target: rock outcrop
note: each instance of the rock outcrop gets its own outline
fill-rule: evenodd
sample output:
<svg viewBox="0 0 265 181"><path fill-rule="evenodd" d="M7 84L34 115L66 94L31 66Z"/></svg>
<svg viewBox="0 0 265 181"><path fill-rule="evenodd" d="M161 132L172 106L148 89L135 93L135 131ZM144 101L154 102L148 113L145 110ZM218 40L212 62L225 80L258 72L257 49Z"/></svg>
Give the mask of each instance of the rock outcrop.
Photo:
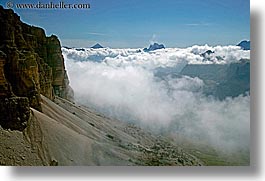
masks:
<svg viewBox="0 0 265 181"><path fill-rule="evenodd" d="M26 128L28 119L29 119L30 115L29 99L25 97L13 97L11 98L0 98L0 124L3 128L7 129L9 128L13 130L17 130L21 131Z"/></svg>
<svg viewBox="0 0 265 181"><path fill-rule="evenodd" d="M4 71L4 67L6 60L5 61L6 57L6 56L1 50L0 52L0 97L7 96L9 96L9 93L11 93L11 91L9 91L8 86L8 84L6 80Z"/></svg>
<svg viewBox="0 0 265 181"><path fill-rule="evenodd" d="M10 116L4 115L9 118L6 121L16 120L16 110L22 114L23 109L20 109L20 106L31 107L41 111L41 94L52 100L54 99L55 95L71 100L73 97L73 92L69 85L68 77L65 70L64 61L61 50L61 46L58 38L54 35L46 37L44 30L38 27L31 26L21 22L20 17L10 9L7 10L0 6L0 22L1 26L0 33L0 99L6 101L1 101L1 107L8 107L11 109L4 114L10 114ZM1 126L4 120L4 116L2 116L5 109L4 108L0 110L1 118ZM27 104L25 99L27 99L29 106ZM8 127L12 127L10 123ZM25 119L20 118L21 121ZM17 125L13 128L16 129Z"/></svg>

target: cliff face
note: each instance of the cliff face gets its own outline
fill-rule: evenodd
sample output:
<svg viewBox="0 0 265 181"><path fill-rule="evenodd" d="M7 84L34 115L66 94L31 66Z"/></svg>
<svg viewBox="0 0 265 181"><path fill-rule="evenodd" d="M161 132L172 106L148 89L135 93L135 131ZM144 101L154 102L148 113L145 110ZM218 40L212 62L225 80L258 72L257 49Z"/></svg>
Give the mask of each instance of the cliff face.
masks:
<svg viewBox="0 0 265 181"><path fill-rule="evenodd" d="M52 100L54 99L55 95L68 99L72 99L73 93L70 87L64 65L64 60L62 56L60 43L57 37L53 35L50 37L46 37L44 30L40 28L28 25L20 21L20 17L11 10L7 10L0 6L0 22L1 26L0 33L0 97L1 107L12 107L13 104L8 101L8 99L13 99L17 97L25 97L27 100L21 99L16 99L17 103L14 105L20 105L21 100L23 100L21 105L25 105L28 99L29 106L38 110L41 111L40 94L42 94ZM11 122L14 116L7 116L1 116L0 124L1 122ZM17 110L20 111L22 110L13 106L14 109L9 109L13 111ZM0 109L0 114L2 115L4 110Z"/></svg>

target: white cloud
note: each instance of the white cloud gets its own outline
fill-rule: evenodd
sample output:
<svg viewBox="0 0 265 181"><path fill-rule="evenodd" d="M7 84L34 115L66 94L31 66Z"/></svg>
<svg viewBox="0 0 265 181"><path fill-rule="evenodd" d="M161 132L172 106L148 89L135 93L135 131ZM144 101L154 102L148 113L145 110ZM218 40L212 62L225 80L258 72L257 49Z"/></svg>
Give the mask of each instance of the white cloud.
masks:
<svg viewBox="0 0 265 181"><path fill-rule="evenodd" d="M86 34L92 35L103 36L107 36L107 34L95 32L89 32Z"/></svg>
<svg viewBox="0 0 265 181"><path fill-rule="evenodd" d="M75 92L76 99L79 103L91 106L111 116L128 121L134 121L146 126L157 129L165 129L169 133L179 133L190 138L206 140L217 148L222 148L222 150L248 150L249 130L249 117L250 113L249 106L250 96L240 96L234 99L228 98L222 101L207 97L202 94L202 90L204 83L202 79L187 77L176 77L169 75L163 78L154 76L154 69L161 67L172 67L179 71L187 64L217 63L222 64L236 62L243 58L249 58L251 52L242 50L238 47L234 46L222 46L211 47L207 45L203 46L193 46L185 49L173 48L163 49L151 52L144 52L137 49L87 49L84 51L77 51L73 49L62 49L66 63L66 67L70 78L70 82ZM208 50L212 50L214 53L211 58L213 61L203 61L201 54ZM218 60L215 56L221 56L224 60Z"/></svg>
<svg viewBox="0 0 265 181"><path fill-rule="evenodd" d="M73 49L62 49L64 54L68 59L72 59L75 61L88 61L105 62L111 66L125 66L129 65L145 67L145 68L152 69L159 67L173 67L177 66L181 63L199 64L203 64L216 63L220 64L236 62L243 58L250 59L250 51L246 51L241 49L237 46L222 46L211 47L207 45L203 46L198 46L196 45L188 48L169 48L158 50L152 52L148 52L138 51L141 49L112 49L108 48L102 49L86 49L86 51L76 51ZM215 52L211 55L211 61L206 61L199 55L207 51L207 50L211 50ZM218 59L217 57L221 57L223 59Z"/></svg>
<svg viewBox="0 0 265 181"><path fill-rule="evenodd" d="M188 26L209 26L213 24L210 23L189 23L184 25Z"/></svg>

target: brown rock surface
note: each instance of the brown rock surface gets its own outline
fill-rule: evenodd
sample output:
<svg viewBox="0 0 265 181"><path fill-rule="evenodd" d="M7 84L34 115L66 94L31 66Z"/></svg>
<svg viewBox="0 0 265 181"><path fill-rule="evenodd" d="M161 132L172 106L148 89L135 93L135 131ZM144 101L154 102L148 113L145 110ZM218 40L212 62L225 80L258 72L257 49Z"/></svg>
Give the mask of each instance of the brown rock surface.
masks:
<svg viewBox="0 0 265 181"><path fill-rule="evenodd" d="M27 119L29 118L29 112L30 106L40 111L41 111L41 94L52 100L54 99L55 95L68 99L73 99L73 93L71 90L64 65L64 60L61 51L61 46L58 39L54 34L50 37L46 37L44 30L42 28L31 26L21 22L20 17L11 10L7 10L0 6L0 22L1 26L0 33L0 102L0 123L4 129L10 128L11 129L23 130L26 126Z"/></svg>
<svg viewBox="0 0 265 181"><path fill-rule="evenodd" d="M64 65L64 60L61 53L61 46L58 39L54 34L50 37L46 37L44 30L40 28L28 25L20 21L20 17L11 10L7 10L0 6L0 22L1 26L0 33L0 49L6 56L5 58L1 58L0 65L0 95L4 95L7 90L7 86L2 86L5 84L10 84L12 88L9 93L13 92L16 96L24 97L28 97L30 106L41 111L40 100L40 93L53 100L55 95L68 99L71 99L71 95L67 94L67 90L72 90L69 88L69 84ZM5 82L3 77L5 77Z"/></svg>
<svg viewBox="0 0 265 181"><path fill-rule="evenodd" d="M0 98L0 125L4 128L9 128L13 130L18 130L22 131L25 127L26 129L28 118L29 120L30 112L29 102L28 98L24 97L14 97L10 98Z"/></svg>
<svg viewBox="0 0 265 181"><path fill-rule="evenodd" d="M4 97L8 96L9 92L8 88L8 84L6 80L4 72L4 68L6 56L1 50L0 52L0 97Z"/></svg>

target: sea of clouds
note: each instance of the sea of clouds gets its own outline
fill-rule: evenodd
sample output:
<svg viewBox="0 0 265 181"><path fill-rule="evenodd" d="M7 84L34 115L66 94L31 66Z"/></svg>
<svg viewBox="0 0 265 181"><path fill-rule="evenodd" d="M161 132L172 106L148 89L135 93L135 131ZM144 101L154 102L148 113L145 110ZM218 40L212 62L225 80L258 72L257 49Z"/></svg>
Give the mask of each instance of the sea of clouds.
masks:
<svg viewBox="0 0 265 181"><path fill-rule="evenodd" d="M86 105L104 113L109 116L130 122L134 122L150 128L157 131L165 131L169 133L177 133L192 139L204 140L220 150L228 150L232 151L245 150L249 150L250 122L250 96L239 95L238 97L219 100L211 96L205 96L202 92L204 81L196 77L181 76L181 77L169 75L162 77L156 76L154 72L159 68L164 68L173 67L175 72L179 72L188 64L227 64L250 58L250 51L245 51L236 46L217 46L213 47L207 45L203 46L194 46L186 48L168 48L149 52L145 52L140 49L113 49L107 48L95 49L85 48L83 52L73 49L62 48L67 70L70 80L70 84L74 90L75 94L75 99L78 103ZM200 55L208 50L214 51L206 58Z"/></svg>

